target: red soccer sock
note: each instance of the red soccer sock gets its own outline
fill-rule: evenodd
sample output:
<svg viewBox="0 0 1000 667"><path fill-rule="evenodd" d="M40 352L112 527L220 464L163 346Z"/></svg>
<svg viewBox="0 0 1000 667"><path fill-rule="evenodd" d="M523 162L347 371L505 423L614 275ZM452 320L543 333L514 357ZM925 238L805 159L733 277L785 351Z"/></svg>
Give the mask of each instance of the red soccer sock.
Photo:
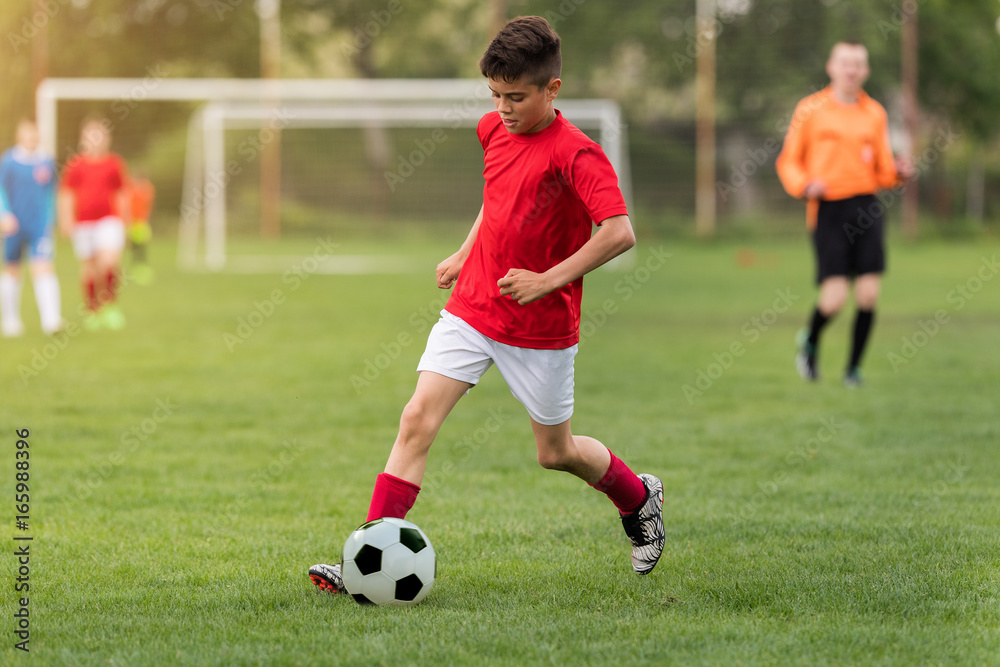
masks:
<svg viewBox="0 0 1000 667"><path fill-rule="evenodd" d="M608 450L611 457L611 463L608 470L599 482L591 486L607 495L618 509L621 514L629 514L638 509L646 498L646 488L641 479L623 462Z"/></svg>
<svg viewBox="0 0 1000 667"><path fill-rule="evenodd" d="M96 286L92 276L81 281L81 285L85 302L89 311L93 312L97 310L98 306Z"/></svg>
<svg viewBox="0 0 1000 667"><path fill-rule="evenodd" d="M381 473L377 477L368 514L366 521L387 517L403 518L412 507L420 490L420 487L405 480L386 473Z"/></svg>
<svg viewBox="0 0 1000 667"><path fill-rule="evenodd" d="M118 279L117 270L113 269L108 269L106 277L106 284L105 303L112 303L115 301L118 284Z"/></svg>

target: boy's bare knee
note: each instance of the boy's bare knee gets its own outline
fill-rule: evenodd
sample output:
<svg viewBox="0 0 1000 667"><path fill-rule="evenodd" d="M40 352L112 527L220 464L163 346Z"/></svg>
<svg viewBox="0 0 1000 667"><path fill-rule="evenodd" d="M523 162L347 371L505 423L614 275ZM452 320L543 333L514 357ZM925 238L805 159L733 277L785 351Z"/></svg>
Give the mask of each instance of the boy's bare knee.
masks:
<svg viewBox="0 0 1000 667"><path fill-rule="evenodd" d="M429 412L423 404L417 401L412 400L407 403L402 412L400 420L400 435L404 440L417 439L424 437L431 433L435 430L435 425L432 417Z"/></svg>
<svg viewBox="0 0 1000 667"><path fill-rule="evenodd" d="M539 450L537 458L539 465L545 469L554 470L565 470L569 458L560 452L544 451Z"/></svg>
<svg viewBox="0 0 1000 667"><path fill-rule="evenodd" d="M859 294L857 297L857 305L860 310L874 310L877 304L877 295L873 294Z"/></svg>
<svg viewBox="0 0 1000 667"><path fill-rule="evenodd" d="M537 442L537 459L540 466L546 469L564 471L569 469L575 461L575 451L570 447L563 446L562 443L555 443Z"/></svg>
<svg viewBox="0 0 1000 667"><path fill-rule="evenodd" d="M879 285L877 281L868 281L860 282L856 285L855 296L855 300L859 309L864 310L872 310L877 304L879 293Z"/></svg>
<svg viewBox="0 0 1000 667"><path fill-rule="evenodd" d="M846 292L842 293L824 294L820 296L819 303L820 310L826 317L831 317L837 314L842 309L846 302L847 296Z"/></svg>

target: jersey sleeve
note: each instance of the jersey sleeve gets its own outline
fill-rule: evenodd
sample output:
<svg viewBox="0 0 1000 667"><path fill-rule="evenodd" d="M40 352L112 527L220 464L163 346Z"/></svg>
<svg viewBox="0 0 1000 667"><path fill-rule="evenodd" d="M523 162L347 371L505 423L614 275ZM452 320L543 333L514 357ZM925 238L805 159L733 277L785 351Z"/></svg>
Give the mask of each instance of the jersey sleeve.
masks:
<svg viewBox="0 0 1000 667"><path fill-rule="evenodd" d="M486 114L481 118L477 125L477 135L484 150L486 150L493 134L501 122L498 113L494 111Z"/></svg>
<svg viewBox="0 0 1000 667"><path fill-rule="evenodd" d="M604 220L617 215L627 215L628 211L618 183L618 178L611 163L598 145L594 144L582 148L574 153L569 163L563 171L563 178L587 212L593 222L599 224Z"/></svg>
<svg viewBox="0 0 1000 667"><path fill-rule="evenodd" d="M805 161L808 137L808 125L809 115L807 99L799 102L794 112L786 134L782 150L775 163L776 170L783 187L789 195L797 198L802 196L804 191L810 180L805 165Z"/></svg>

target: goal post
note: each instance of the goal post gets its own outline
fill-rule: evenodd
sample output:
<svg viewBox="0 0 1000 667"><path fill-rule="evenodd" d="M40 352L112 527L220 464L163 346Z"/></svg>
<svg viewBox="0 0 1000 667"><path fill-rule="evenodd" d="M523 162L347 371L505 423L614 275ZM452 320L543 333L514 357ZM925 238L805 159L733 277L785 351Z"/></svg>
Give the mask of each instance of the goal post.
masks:
<svg viewBox="0 0 1000 667"><path fill-rule="evenodd" d="M58 103L65 100L103 100L109 102L112 113L123 121L134 107L154 100L201 103L189 119L183 170L177 261L180 268L217 271L227 267L227 202L232 156L227 156L227 131L257 131L262 140L270 130L293 130L378 132L416 130L429 134L474 129L482 115L494 109L491 91L485 79L403 80L357 79L332 80L322 79L174 79L152 75L142 79L46 79L37 92L38 121L44 147L56 152ZM558 98L555 105L567 119L596 138L616 170L626 202L632 202L626 128L617 102L599 99L584 100ZM461 142L468 158L479 153L475 140ZM369 195L389 198L391 187Z"/></svg>
<svg viewBox="0 0 1000 667"><path fill-rule="evenodd" d="M189 157L181 210L181 229L178 261L184 267L220 270L226 265L227 190L234 161L226 156L224 134L228 130L310 128L425 128L438 130L476 127L482 115L492 108L481 105L471 108L446 101L403 104L393 103L375 103L312 105L283 104L278 108L252 103L211 103L204 106L192 120L189 135ZM564 100L557 106L565 117L583 130L596 130L604 150L619 176L625 196L629 198L629 172L625 146L622 140L623 126L619 109L615 103L607 100ZM197 248L203 227L204 255L200 256ZM200 144L202 160L194 154ZM470 144L469 151L478 150Z"/></svg>

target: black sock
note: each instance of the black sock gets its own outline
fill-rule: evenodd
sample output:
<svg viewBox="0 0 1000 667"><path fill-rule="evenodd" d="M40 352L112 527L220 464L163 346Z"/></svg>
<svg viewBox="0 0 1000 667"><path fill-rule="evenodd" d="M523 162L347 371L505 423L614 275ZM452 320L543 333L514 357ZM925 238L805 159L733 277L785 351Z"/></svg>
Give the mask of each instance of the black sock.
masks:
<svg viewBox="0 0 1000 667"><path fill-rule="evenodd" d="M873 323L874 317L874 310L858 310L855 317L852 349L848 369L849 371L858 366L865 349Z"/></svg>
<svg viewBox="0 0 1000 667"><path fill-rule="evenodd" d="M814 309L809 327L808 343L815 349L818 344L820 334L822 330L830 320L832 319L822 314L817 305Z"/></svg>

